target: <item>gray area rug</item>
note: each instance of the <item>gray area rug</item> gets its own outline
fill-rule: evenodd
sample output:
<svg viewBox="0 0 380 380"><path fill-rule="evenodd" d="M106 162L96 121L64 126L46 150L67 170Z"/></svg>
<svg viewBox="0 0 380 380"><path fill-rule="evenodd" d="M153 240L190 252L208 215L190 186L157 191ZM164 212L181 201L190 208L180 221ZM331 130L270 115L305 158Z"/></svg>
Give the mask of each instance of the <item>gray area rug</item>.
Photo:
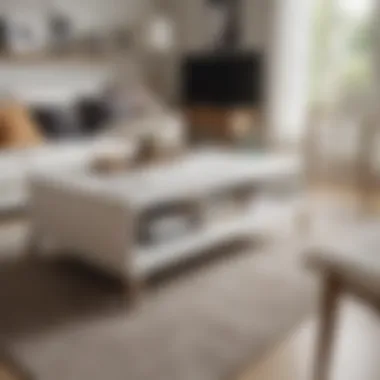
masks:
<svg viewBox="0 0 380 380"><path fill-rule="evenodd" d="M291 238L282 238L274 243L268 243L263 247L246 249L196 265L176 276L169 276L149 286L140 304L135 309L127 310L117 285L78 266L23 260L6 260L1 264L0 289L0 340L21 365L31 372L36 380L141 380L145 379L168 380L216 380L233 378L243 367L257 360L309 316L315 304L316 285L303 266L298 254L300 244Z"/></svg>

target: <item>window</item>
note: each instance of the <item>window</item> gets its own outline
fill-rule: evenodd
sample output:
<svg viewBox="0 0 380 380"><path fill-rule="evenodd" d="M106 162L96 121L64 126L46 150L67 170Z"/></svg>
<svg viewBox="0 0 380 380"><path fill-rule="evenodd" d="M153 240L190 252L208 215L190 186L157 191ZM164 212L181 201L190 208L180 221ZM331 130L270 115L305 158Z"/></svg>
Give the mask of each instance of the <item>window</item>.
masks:
<svg viewBox="0 0 380 380"><path fill-rule="evenodd" d="M372 78L372 28L373 24L371 15L374 5L374 0L318 0L315 22L314 39L315 37L314 50L312 62L312 75L311 98L312 102L320 102L328 98L333 101L342 94L353 95L366 93L370 90Z"/></svg>

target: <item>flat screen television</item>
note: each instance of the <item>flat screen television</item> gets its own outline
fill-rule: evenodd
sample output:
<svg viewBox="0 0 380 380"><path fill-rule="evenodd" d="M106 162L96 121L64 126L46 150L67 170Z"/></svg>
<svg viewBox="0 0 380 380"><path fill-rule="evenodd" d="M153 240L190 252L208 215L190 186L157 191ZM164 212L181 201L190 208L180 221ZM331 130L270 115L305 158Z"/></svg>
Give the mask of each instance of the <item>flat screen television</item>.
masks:
<svg viewBox="0 0 380 380"><path fill-rule="evenodd" d="M187 105L233 106L258 105L263 101L263 59L261 53L232 53L230 54L201 54L189 56L184 59L181 70L183 103Z"/></svg>

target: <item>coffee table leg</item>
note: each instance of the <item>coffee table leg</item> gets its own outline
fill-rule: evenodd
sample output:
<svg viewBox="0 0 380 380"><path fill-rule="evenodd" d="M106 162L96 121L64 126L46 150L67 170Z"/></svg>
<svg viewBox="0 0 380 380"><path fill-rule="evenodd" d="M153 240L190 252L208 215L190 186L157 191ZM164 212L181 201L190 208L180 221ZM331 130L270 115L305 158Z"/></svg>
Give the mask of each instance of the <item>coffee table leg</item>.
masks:
<svg viewBox="0 0 380 380"><path fill-rule="evenodd" d="M338 279L330 275L325 281L322 297L320 316L320 327L314 372L314 380L327 380L330 367L335 329L336 317L341 286Z"/></svg>

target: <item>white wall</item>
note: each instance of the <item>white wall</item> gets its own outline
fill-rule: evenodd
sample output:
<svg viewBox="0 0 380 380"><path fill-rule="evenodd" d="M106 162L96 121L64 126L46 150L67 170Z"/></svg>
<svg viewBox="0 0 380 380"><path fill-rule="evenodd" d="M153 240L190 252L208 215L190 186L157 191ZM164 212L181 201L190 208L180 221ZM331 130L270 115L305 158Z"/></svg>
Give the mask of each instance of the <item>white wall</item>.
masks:
<svg viewBox="0 0 380 380"><path fill-rule="evenodd" d="M210 42L208 30L210 22L208 17L206 0L172 0L173 4L172 7L176 16L179 29L179 35L183 50L187 51L200 50L210 48ZM251 49L256 48L266 48L271 33L273 10L275 0L242 0L242 15L241 13L242 24L241 28L242 34L242 48L247 48Z"/></svg>
<svg viewBox="0 0 380 380"><path fill-rule="evenodd" d="M0 60L0 93L11 93L27 102L61 102L73 100L79 95L94 91L102 85L112 74L113 64L101 63L66 62L61 64L57 61L53 63L12 63ZM62 1L30 0L10 0L6 2L3 0L0 4L0 13L5 14L12 19L33 19L39 25L46 23L47 12L50 6L46 4L54 4L54 8L67 15L72 21L74 31L76 35L92 31L104 33L118 25L135 27L147 0L66 0Z"/></svg>
<svg viewBox="0 0 380 380"><path fill-rule="evenodd" d="M0 65L0 95L9 95L29 104L44 103L67 103L73 101L79 96L93 93L100 89L107 80L111 76L111 72L108 67L103 65L97 66L74 64L25 64L13 65L4 63Z"/></svg>
<svg viewBox="0 0 380 380"><path fill-rule="evenodd" d="M172 5L173 13L176 19L178 35L178 47L179 51L187 53L188 52L201 50L207 48L208 43L207 34L207 16L205 4L205 0L195 0L191 1L181 0L174 1L174 4Z"/></svg>
<svg viewBox="0 0 380 380"><path fill-rule="evenodd" d="M177 40L177 44L171 60L175 60L176 64L171 64L171 68L177 66L184 54L210 49L212 45L209 31L210 23L206 0L160 0L165 4L164 8L174 19L176 24ZM273 26L273 9L276 0L242 0L242 27L241 25L242 36L241 47L245 49L256 49L261 50L265 53L269 53ZM173 93L178 99L180 88L178 72L174 72L170 81L168 81L168 85L173 87L169 92Z"/></svg>
<svg viewBox="0 0 380 380"><path fill-rule="evenodd" d="M39 18L43 23L49 11L56 10L68 16L72 21L75 31L79 32L104 29L117 25L132 22L138 12L139 4L144 0L62 0L3 0L0 4L0 12L9 16L35 18Z"/></svg>
<svg viewBox="0 0 380 380"><path fill-rule="evenodd" d="M242 48L261 49L266 53L269 51L273 29L274 15L276 0L242 0L243 7L242 12Z"/></svg>

